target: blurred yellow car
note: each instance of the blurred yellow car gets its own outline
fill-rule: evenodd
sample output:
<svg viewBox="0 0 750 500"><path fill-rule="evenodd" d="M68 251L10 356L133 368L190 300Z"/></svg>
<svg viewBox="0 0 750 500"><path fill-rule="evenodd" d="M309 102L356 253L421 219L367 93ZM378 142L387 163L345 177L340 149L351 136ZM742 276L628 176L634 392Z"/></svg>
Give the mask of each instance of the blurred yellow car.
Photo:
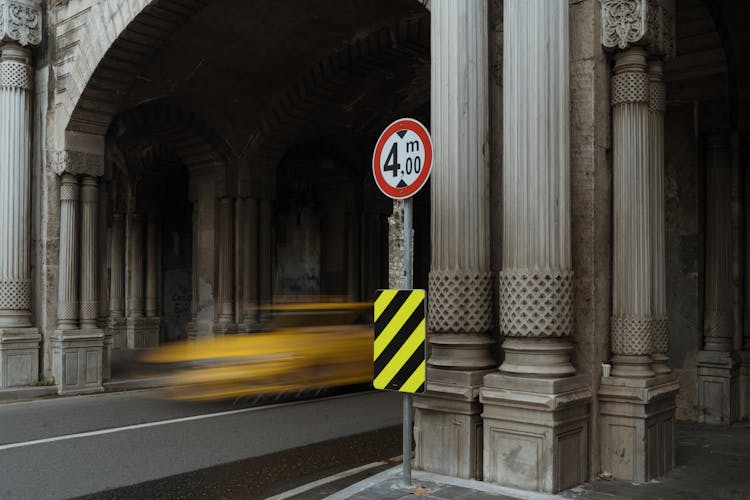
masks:
<svg viewBox="0 0 750 500"><path fill-rule="evenodd" d="M371 325L352 323L372 309L370 303L315 303L311 304L293 304L271 307L277 315L274 324L276 329L271 332L227 335L166 345L143 355L141 361L150 365L158 365L171 368L174 372L170 378L173 382L166 390L166 396L172 399L199 400L213 400L365 383L372 382L372 364L373 334Z"/></svg>

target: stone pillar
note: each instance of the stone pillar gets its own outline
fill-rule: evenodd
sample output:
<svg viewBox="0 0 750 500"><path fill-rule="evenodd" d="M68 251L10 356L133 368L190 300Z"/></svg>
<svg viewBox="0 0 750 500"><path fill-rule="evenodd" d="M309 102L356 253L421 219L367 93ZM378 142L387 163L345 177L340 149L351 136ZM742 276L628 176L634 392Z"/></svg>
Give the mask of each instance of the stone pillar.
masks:
<svg viewBox="0 0 750 500"><path fill-rule="evenodd" d="M60 200L60 233L58 279L58 327L52 338L52 370L60 395L102 391L102 357L104 333L96 325L96 208L98 196L95 177L85 176L80 190L78 180L72 175L65 173L61 177ZM79 213L81 220L79 233Z"/></svg>
<svg viewBox="0 0 750 500"><path fill-rule="evenodd" d="M12 21L18 29L5 29L5 24L10 22L9 4L0 1L0 201L0 388L28 384L37 380L39 373L38 353L40 336L32 321L31 240L31 154L32 120L30 108L33 74L30 45L38 45L41 41L42 14L39 6L26 1L13 4L21 16L13 15Z"/></svg>
<svg viewBox="0 0 750 500"><path fill-rule="evenodd" d="M219 250L218 261L218 298L219 312L218 321L214 329L215 333L225 333L236 331L236 325L234 321L234 239L235 232L234 213L234 199L227 197L222 197L219 201L219 225L218 246Z"/></svg>
<svg viewBox="0 0 750 500"><path fill-rule="evenodd" d="M192 340L197 338L199 334L198 328L199 292L199 274L198 270L199 240L199 218L200 214L199 209L198 200L192 200L192 251L191 274L191 321L186 325L187 334L187 338Z"/></svg>
<svg viewBox="0 0 750 500"><path fill-rule="evenodd" d="M736 420L738 412L738 360L733 350L732 305L732 237L731 199L726 193L732 179L732 167L728 137L715 133L707 138L706 145L707 192L706 241L706 285L705 294L706 302L704 328L704 348L698 354L698 379L699 423L727 424Z"/></svg>
<svg viewBox="0 0 750 500"><path fill-rule="evenodd" d="M110 299L109 326L113 339L115 349L125 349L127 345L126 337L127 323L125 319L124 301L125 295L125 274L124 251L123 214L115 212L112 216L111 241L110 247L111 255Z"/></svg>
<svg viewBox="0 0 750 500"><path fill-rule="evenodd" d="M658 59L648 62L649 83L649 169L651 225L651 244L652 276L651 301L653 334L652 369L656 374L667 374L671 372L668 363L668 343L669 329L666 305L665 221L664 196L664 114L666 101L662 62Z"/></svg>
<svg viewBox="0 0 750 500"><path fill-rule="evenodd" d="M481 478L482 419L478 395L484 375L496 365L490 350L493 342L488 333L492 326L492 301L493 293L489 243L488 86L488 5L486 0L472 0L457 2L434 2L431 13L432 135L435 153L431 182L431 214L432 263L429 278L429 306L428 329L434 333L430 339L431 355L428 360L426 393L414 398L415 418L416 468L463 478Z"/></svg>
<svg viewBox="0 0 750 500"><path fill-rule="evenodd" d="M134 349L154 347L158 344L158 330L154 339L153 322L145 317L145 274L146 248L144 240L145 233L144 222L144 215L139 213L132 213L130 217L129 260L129 285L127 335L127 349Z"/></svg>
<svg viewBox="0 0 750 500"><path fill-rule="evenodd" d="M486 375L479 399L484 405L484 480L527 489L554 492L585 482L588 475L588 428L590 391L584 377L573 377L575 370L570 360L571 343L569 338L573 330L573 278L570 229L569 18L568 0L504 0L503 5L503 267L499 277L500 328L504 338L505 359L498 372Z"/></svg>
<svg viewBox="0 0 750 500"><path fill-rule="evenodd" d="M157 303L158 297L158 268L159 264L158 247L158 243L159 236L157 219L155 215L149 215L147 219L146 258L146 281L145 304L145 311L146 317L158 317L158 312Z"/></svg>
<svg viewBox="0 0 750 500"><path fill-rule="evenodd" d="M60 199L60 229L58 279L58 297L57 314L59 330L74 330L78 328L79 310L78 281L78 215L80 194L78 181L73 175L65 174L61 178Z"/></svg>
<svg viewBox="0 0 750 500"><path fill-rule="evenodd" d="M614 56L614 74L611 80L613 159L613 260L611 338L612 365L611 376L601 378L599 392L601 468L618 479L644 481L663 474L674 466L675 449L674 420L676 394L679 388L675 376L666 373L666 326L663 321L658 352L654 358L655 323L666 316L663 299L664 249L663 178L663 148L662 87L659 62L654 61L647 70L647 57L666 58L673 56L674 13L669 1L621 0L602 0L602 44L609 49L618 49Z"/></svg>
<svg viewBox="0 0 750 500"><path fill-rule="evenodd" d="M99 185L98 194L97 233L97 245L98 263L97 272L98 276L97 287L97 328L103 332L102 371L102 381L111 380L111 368L112 352L114 348L114 336L110 327L108 318L110 306L109 302L110 282L111 254L109 247L111 240L108 228L108 215L110 211L109 192L108 186L103 182Z"/></svg>
<svg viewBox="0 0 750 500"><path fill-rule="evenodd" d="M244 330L251 331L258 328L258 227L258 201L254 198L245 198L242 202L242 218L243 230L242 256L243 260L242 273L242 283L243 295L242 299L243 325Z"/></svg>
<svg viewBox="0 0 750 500"><path fill-rule="evenodd" d="M272 199L261 199L259 202L259 211L260 215L259 224L259 267L258 271L259 281L259 300L261 306L271 306L273 299L273 285L272 281L273 271L273 211ZM261 310L259 318L265 328L267 322L270 318L270 312Z"/></svg>
<svg viewBox="0 0 750 500"><path fill-rule="evenodd" d="M653 346L653 324L651 311L652 293L652 262L649 157L649 82L646 70L646 51L636 47L616 54L614 75L611 84L613 124L613 201L614 205L613 314L611 324L612 376L649 378L654 375L650 356Z"/></svg>
<svg viewBox="0 0 750 500"><path fill-rule="evenodd" d="M97 328L96 322L98 305L97 300L96 272L97 268L97 215L98 193L96 177L84 176L82 181L81 190L81 248L80 271L80 329L87 329Z"/></svg>

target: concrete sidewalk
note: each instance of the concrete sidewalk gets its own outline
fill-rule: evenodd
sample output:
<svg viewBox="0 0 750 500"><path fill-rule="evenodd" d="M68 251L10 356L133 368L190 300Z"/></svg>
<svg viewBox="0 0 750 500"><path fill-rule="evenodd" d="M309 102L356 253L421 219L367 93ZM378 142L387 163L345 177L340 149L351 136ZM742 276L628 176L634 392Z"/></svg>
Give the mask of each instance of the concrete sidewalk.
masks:
<svg viewBox="0 0 750 500"><path fill-rule="evenodd" d="M519 490L479 481L465 480L419 471L412 472L413 484L409 487L402 485L402 465L393 466L391 462L375 463L320 480L270 498L274 500L327 498L335 500L353 499L366 500L426 498L439 500L510 499L605 499L612 500L641 499L707 499L750 500L750 425L714 426L691 424L677 424L677 466L669 474L646 483L612 480L596 480L554 495Z"/></svg>

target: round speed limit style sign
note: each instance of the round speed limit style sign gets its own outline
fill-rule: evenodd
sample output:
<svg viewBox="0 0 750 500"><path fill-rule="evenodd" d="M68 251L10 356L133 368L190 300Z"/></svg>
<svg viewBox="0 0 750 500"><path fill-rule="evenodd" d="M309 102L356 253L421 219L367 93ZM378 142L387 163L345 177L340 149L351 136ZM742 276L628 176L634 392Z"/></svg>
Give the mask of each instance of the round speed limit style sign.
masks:
<svg viewBox="0 0 750 500"><path fill-rule="evenodd" d="M376 183L382 192L387 196L394 199L404 199L413 196L424 186L430 174L432 164L433 152L431 139L428 131L419 121L409 118L402 118L391 123L379 137L373 155L372 169Z"/></svg>

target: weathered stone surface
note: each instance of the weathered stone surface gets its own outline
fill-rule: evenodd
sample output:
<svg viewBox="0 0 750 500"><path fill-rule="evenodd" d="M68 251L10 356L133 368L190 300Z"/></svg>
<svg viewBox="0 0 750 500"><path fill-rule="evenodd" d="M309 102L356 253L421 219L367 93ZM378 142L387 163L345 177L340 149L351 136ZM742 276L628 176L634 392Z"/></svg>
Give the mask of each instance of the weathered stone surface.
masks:
<svg viewBox="0 0 750 500"><path fill-rule="evenodd" d="M102 382L102 364L104 333L99 329L73 330L57 330L52 338L52 372L60 394L77 394L103 391Z"/></svg>

